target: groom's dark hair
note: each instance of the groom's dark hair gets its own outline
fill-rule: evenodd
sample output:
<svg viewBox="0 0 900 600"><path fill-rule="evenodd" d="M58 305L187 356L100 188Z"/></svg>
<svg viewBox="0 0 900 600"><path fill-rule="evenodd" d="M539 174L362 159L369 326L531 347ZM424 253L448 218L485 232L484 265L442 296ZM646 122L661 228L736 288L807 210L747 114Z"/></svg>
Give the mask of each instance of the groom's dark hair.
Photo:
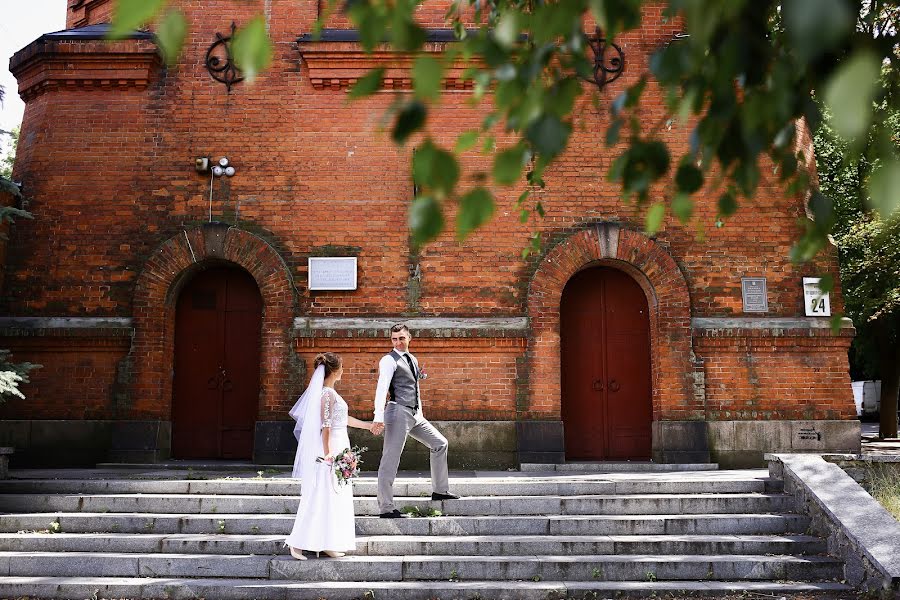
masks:
<svg viewBox="0 0 900 600"><path fill-rule="evenodd" d="M393 325L390 329L390 333L397 333L403 331L407 331L405 332L409 333L409 329L408 328L405 324L401 323Z"/></svg>

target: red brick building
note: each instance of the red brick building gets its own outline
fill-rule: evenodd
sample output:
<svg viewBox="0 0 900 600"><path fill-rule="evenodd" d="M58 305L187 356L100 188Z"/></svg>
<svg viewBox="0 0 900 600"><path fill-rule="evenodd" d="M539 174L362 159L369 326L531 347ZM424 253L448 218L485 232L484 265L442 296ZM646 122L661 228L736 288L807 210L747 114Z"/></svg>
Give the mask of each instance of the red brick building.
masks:
<svg viewBox="0 0 900 600"><path fill-rule="evenodd" d="M804 210L801 198L786 197L776 181L763 181L756 199L718 229L716 197L700 195L695 213L706 234L669 222L652 238L642 233L643 217L604 176L616 153L602 147L608 102L645 72L649 55L679 30L655 9L646 11L643 29L617 39L627 58L624 75L601 92L600 110L584 95L570 145L538 194L548 213L539 223L520 224L513 203L521 189L502 190L495 219L461 245L448 233L418 252L411 247L407 225L407 205L413 194L408 147L398 149L379 127L384 109L411 86L405 70L389 71L384 90L364 101L347 102L347 86L385 55L365 56L346 22L337 18L321 41L308 40L321 3L298 0L171 2L187 15L191 31L177 65L166 68L149 33L114 42L103 40L111 0L69 0L66 31L42 36L10 59L26 108L14 174L34 220L15 223L9 236L2 292L0 347L12 348L15 358L44 364L25 390L29 398L0 406L0 443L18 447L13 464L215 458L286 462L294 451L287 411L305 384L313 354L333 350L346 358L342 392L357 416L370 417L378 359L386 350L389 324L406 320L415 336L412 348L430 373L423 390L426 413L448 435L454 466L507 466L532 461L649 459L673 462L715 460L727 465L757 463L765 450L852 450L859 444L846 355L853 328L831 333L827 318L805 316L802 277L837 271L834 253L820 265L794 266L787 257ZM207 69L206 55L218 38L263 11L275 49L273 64L252 83L222 84ZM479 125L485 109L471 106L467 82L451 68L429 126L430 135L450 146L459 132ZM310 290L309 258L355 257L355 290ZM427 4L422 13L431 35L426 51L439 52L448 43L440 5ZM235 176L215 177L194 167L200 157L228 157ZM677 125L663 135L676 152L688 145L689 128ZM651 84L644 109L648 122L657 120L663 101ZM542 253L522 259L534 226L542 232ZM462 159L470 171L489 159L473 150ZM838 290L831 294L832 311L842 309Z"/></svg>

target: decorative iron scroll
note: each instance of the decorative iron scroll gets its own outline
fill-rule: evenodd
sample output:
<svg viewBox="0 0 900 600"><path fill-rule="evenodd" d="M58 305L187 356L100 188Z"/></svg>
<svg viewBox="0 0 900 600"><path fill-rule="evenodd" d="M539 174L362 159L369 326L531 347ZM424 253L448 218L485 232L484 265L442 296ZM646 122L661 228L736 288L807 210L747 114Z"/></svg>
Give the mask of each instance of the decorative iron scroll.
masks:
<svg viewBox="0 0 900 600"><path fill-rule="evenodd" d="M231 86L244 80L239 70L235 65L231 51L231 42L236 30L236 26L234 21L231 26L231 35L225 36L217 32L216 39L206 52L205 65L210 74L215 80L225 84L228 91L230 92Z"/></svg>
<svg viewBox="0 0 900 600"><path fill-rule="evenodd" d="M607 84L616 80L623 73L625 60L623 50L616 43L607 43L598 27L594 37L588 37L588 43L594 56L593 63L593 82L601 89Z"/></svg>

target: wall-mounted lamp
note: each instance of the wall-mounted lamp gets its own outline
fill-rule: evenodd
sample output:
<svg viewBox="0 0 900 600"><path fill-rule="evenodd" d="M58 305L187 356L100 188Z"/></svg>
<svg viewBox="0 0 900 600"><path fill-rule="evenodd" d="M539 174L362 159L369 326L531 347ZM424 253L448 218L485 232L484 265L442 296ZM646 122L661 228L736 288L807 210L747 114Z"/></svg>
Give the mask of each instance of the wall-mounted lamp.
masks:
<svg viewBox="0 0 900 600"><path fill-rule="evenodd" d="M203 173L210 172L209 209L209 219L212 223L212 210L213 182L214 178L223 176L232 177L235 175L236 171L227 157L222 157L218 160L218 164L213 165L210 170L210 159L207 157L197 157L195 160L195 168L198 173Z"/></svg>

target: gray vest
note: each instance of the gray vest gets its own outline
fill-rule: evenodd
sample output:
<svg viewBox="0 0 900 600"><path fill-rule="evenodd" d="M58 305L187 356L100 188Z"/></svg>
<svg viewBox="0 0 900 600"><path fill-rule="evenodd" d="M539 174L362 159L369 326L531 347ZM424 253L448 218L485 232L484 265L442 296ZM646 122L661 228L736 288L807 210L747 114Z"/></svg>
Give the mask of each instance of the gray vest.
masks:
<svg viewBox="0 0 900 600"><path fill-rule="evenodd" d="M389 387L389 398L396 403L414 410L418 409L419 403L419 389L418 382L415 375L412 371L409 363L406 358L395 350L389 354L397 363L395 371Z"/></svg>

